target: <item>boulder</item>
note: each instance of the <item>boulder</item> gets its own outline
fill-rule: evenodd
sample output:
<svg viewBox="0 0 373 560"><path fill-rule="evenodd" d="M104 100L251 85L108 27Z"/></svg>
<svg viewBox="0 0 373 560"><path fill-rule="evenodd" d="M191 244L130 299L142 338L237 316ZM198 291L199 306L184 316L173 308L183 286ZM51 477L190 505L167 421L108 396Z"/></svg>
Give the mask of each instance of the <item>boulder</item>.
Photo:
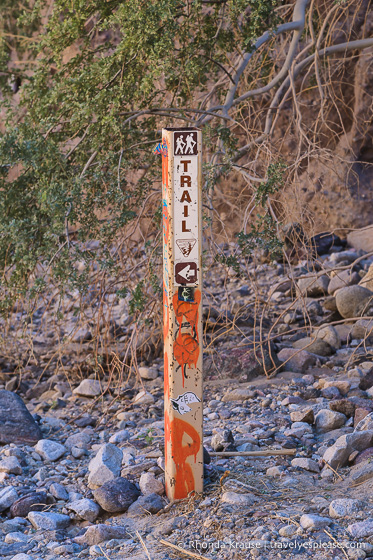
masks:
<svg viewBox="0 0 373 560"><path fill-rule="evenodd" d="M350 329L350 338L358 340L366 339L368 343L373 343L373 319L358 319Z"/></svg>
<svg viewBox="0 0 373 560"><path fill-rule="evenodd" d="M44 491L38 491L34 492L30 492L24 495L15 501L12 505L10 511L12 517L26 517L32 511L41 511L45 506L47 502L47 493Z"/></svg>
<svg viewBox="0 0 373 560"><path fill-rule="evenodd" d="M344 414L347 418L354 416L355 410L355 406L353 402L348 399L337 399L339 400L334 400L329 403L329 408L334 411Z"/></svg>
<svg viewBox="0 0 373 560"><path fill-rule="evenodd" d="M28 514L28 518L31 523L37 530L48 531L63 529L68 527L70 523L70 517L66 515L50 512L31 512Z"/></svg>
<svg viewBox="0 0 373 560"><path fill-rule="evenodd" d="M344 414L327 409L322 409L315 415L315 425L317 430L322 433L328 432L332 430L337 429L343 426L347 420L346 416Z"/></svg>
<svg viewBox="0 0 373 560"><path fill-rule="evenodd" d="M314 354L325 357L331 355L336 351L325 341L317 338L305 337L294 342L292 346L296 349L304 349Z"/></svg>
<svg viewBox="0 0 373 560"><path fill-rule="evenodd" d="M63 456L67 451L65 447L57 442L50 440L46 439L42 439L38 441L36 447L35 445L35 450L45 461L49 461L53 462L57 460Z"/></svg>
<svg viewBox="0 0 373 560"><path fill-rule="evenodd" d="M367 272L364 277L360 280L359 285L360 285L372 291L373 293L373 264L371 264Z"/></svg>
<svg viewBox="0 0 373 560"><path fill-rule="evenodd" d="M310 297L318 297L327 294L329 282L329 278L325 275L317 276L314 275L307 278L303 278L298 280L297 284L298 288L302 295Z"/></svg>
<svg viewBox="0 0 373 560"><path fill-rule="evenodd" d="M358 284L361 278L358 273L350 270L345 270L341 271L337 271L331 279L328 287L328 291L329 295L334 295L336 291L342 288L349 286Z"/></svg>
<svg viewBox="0 0 373 560"><path fill-rule="evenodd" d="M105 511L113 513L121 512L125 512L133 502L135 502L140 495L140 492L134 484L123 478L119 477L107 482L98 489L93 492L95 499L102 508Z"/></svg>
<svg viewBox="0 0 373 560"><path fill-rule="evenodd" d="M97 488L119 476L121 468L123 453L119 448L112 444L109 443L102 446L95 457L90 461L88 468L89 469L88 484L90 488Z"/></svg>
<svg viewBox="0 0 373 560"><path fill-rule="evenodd" d="M340 289L336 294L336 304L338 311L343 318L350 318L359 317L363 315L369 315L370 305L373 301L373 292L359 285L355 285Z"/></svg>
<svg viewBox="0 0 373 560"><path fill-rule="evenodd" d="M361 250L367 252L373 252L373 224L364 228L355 230L350 232L347 236L347 243L352 247L357 250Z"/></svg>
<svg viewBox="0 0 373 560"><path fill-rule="evenodd" d="M315 365L317 360L317 356L305 350L299 350L292 348L284 348L278 353L278 357L280 361L284 362L283 367L288 371L299 373L304 373L309 368Z"/></svg>
<svg viewBox="0 0 373 560"><path fill-rule="evenodd" d="M341 346L341 339L336 329L332 325L328 325L319 328L314 332L312 336L324 341L329 344L330 347L334 350L338 350Z"/></svg>
<svg viewBox="0 0 373 560"><path fill-rule="evenodd" d="M4 390L0 390L0 443L3 444L15 443L32 445L42 438L41 430L27 409L21 398L17 394Z"/></svg>
<svg viewBox="0 0 373 560"><path fill-rule="evenodd" d="M349 457L354 451L362 451L372 446L373 442L373 431L365 431L363 432L355 432L340 436L334 444L326 450L323 456L323 460L335 469L346 465Z"/></svg>

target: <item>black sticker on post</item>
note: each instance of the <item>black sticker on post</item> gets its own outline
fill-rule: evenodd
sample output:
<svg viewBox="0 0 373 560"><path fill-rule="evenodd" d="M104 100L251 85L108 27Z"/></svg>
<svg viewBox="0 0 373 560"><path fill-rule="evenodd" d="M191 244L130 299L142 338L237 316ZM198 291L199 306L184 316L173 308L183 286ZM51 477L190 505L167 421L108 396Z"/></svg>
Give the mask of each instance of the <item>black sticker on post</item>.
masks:
<svg viewBox="0 0 373 560"><path fill-rule="evenodd" d="M190 302L194 302L194 289L193 287L189 287L183 286L185 287L179 287L178 290L178 299L179 301Z"/></svg>

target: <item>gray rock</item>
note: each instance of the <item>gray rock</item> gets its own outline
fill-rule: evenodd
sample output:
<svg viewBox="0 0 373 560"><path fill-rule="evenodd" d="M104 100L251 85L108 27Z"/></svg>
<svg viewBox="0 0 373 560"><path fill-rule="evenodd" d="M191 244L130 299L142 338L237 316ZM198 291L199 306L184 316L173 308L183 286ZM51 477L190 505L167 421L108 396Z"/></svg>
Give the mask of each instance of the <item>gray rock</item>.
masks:
<svg viewBox="0 0 373 560"><path fill-rule="evenodd" d="M359 500L351 499L345 498L347 499L338 499L334 500L330 503L329 510L329 515L333 518L339 518L343 517L350 516L357 513L365 508L367 504Z"/></svg>
<svg viewBox="0 0 373 560"><path fill-rule="evenodd" d="M320 529L324 528L328 526L332 523L331 519L314 514L303 514L300 519L300 524L303 529Z"/></svg>
<svg viewBox="0 0 373 560"><path fill-rule="evenodd" d="M373 430L373 412L371 412L365 416L356 426L354 431L356 432L360 431Z"/></svg>
<svg viewBox="0 0 373 560"><path fill-rule="evenodd" d="M213 430L213 434L210 445L214 451L226 451L234 449L234 438L231 430L227 429L218 428Z"/></svg>
<svg viewBox="0 0 373 560"><path fill-rule="evenodd" d="M148 380L153 380L157 378L158 376L158 371L156 368L140 367L138 369L140 377L143 379Z"/></svg>
<svg viewBox="0 0 373 560"><path fill-rule="evenodd" d="M134 484L123 478L117 476L114 480L107 482L98 489L93 492L95 499L102 508L105 511L113 513L126 511L132 503L136 501L140 494L140 492Z"/></svg>
<svg viewBox="0 0 373 560"><path fill-rule="evenodd" d="M347 241L350 246L357 250L362 250L365 252L373 252L373 225L369 225L369 226L349 232L347 236Z"/></svg>
<svg viewBox="0 0 373 560"><path fill-rule="evenodd" d="M57 442L50 440L46 439L42 439L38 441L35 447L36 452L45 460L48 461L53 462L57 460L63 456L66 452L66 448L62 445Z"/></svg>
<svg viewBox="0 0 373 560"><path fill-rule="evenodd" d="M338 350L341 346L341 340L340 336L335 328L331 325L327 325L319 328L314 332L312 336L325 341L335 350Z"/></svg>
<svg viewBox="0 0 373 560"><path fill-rule="evenodd" d="M343 435L337 439L337 441L329 448L325 452L322 459L334 469L344 466L347 462L349 457L353 451L362 451L372 446L373 440L373 431L366 431L362 432L356 432Z"/></svg>
<svg viewBox="0 0 373 560"><path fill-rule="evenodd" d="M87 521L94 522L98 517L100 513L100 509L99 505L92 500L87 498L82 498L84 499L76 500L71 503L67 504L67 508L73 511L83 519Z"/></svg>
<svg viewBox="0 0 373 560"><path fill-rule="evenodd" d="M373 319L359 319L352 327L350 333L350 338L359 340L366 339L370 344L373 340Z"/></svg>
<svg viewBox="0 0 373 560"><path fill-rule="evenodd" d="M41 430L27 409L20 397L14 393L4 390L0 390L0 443L5 444L11 443L28 444L34 444L42 437Z"/></svg>
<svg viewBox="0 0 373 560"><path fill-rule="evenodd" d="M310 352L319 356L324 356L324 357L332 355L334 353L334 349L325 341L317 338L305 337L294 342L292 346L296 349L304 349Z"/></svg>
<svg viewBox="0 0 373 560"><path fill-rule="evenodd" d="M330 280L328 288L328 292L330 295L334 295L336 291L342 288L353 285L358 284L360 280L360 277L358 273L351 270L345 270L341 271L337 271L334 276Z"/></svg>
<svg viewBox="0 0 373 560"><path fill-rule="evenodd" d="M19 553L12 557L11 560L34 560L30 555L23 553Z"/></svg>
<svg viewBox="0 0 373 560"><path fill-rule="evenodd" d="M311 459L307 458L296 458L291 461L291 465L294 467L299 467L305 470L312 472L318 473L321 471L317 462Z"/></svg>
<svg viewBox="0 0 373 560"><path fill-rule="evenodd" d="M123 442L128 440L131 436L130 432L126 429L122 429L114 434L110 437L109 442L115 444L123 443Z"/></svg>
<svg viewBox="0 0 373 560"><path fill-rule="evenodd" d="M280 361L284 362L283 367L286 371L289 371L299 373L305 373L307 369L315 365L317 360L317 356L308 352L305 350L299 350L292 348L284 348L278 353L278 357Z"/></svg>
<svg viewBox="0 0 373 560"><path fill-rule="evenodd" d="M297 281L297 285L301 293L306 296L311 297L315 297L322 296L327 294L329 283L329 279L326 275L322 275L318 277L314 276L310 276L309 278L303 278Z"/></svg>
<svg viewBox="0 0 373 560"><path fill-rule="evenodd" d="M358 317L362 315L369 315L370 302L373 301L373 292L359 285L355 285L340 289L336 294L336 303L338 311L343 318L351 318Z"/></svg>
<svg viewBox="0 0 373 560"><path fill-rule="evenodd" d="M373 519L366 519L366 520L359 522L354 523L349 525L347 528L348 531L353 538L365 538L373 536Z"/></svg>
<svg viewBox="0 0 373 560"><path fill-rule="evenodd" d="M244 507L250 506L257 502L258 498L254 494L250 493L241 494L234 492L225 492L222 494L221 501L224 503L235 506Z"/></svg>
<svg viewBox="0 0 373 560"><path fill-rule="evenodd" d="M134 397L133 402L134 404L143 405L147 405L154 404L155 400L152 394L148 392L143 390L144 391L141 391Z"/></svg>
<svg viewBox="0 0 373 560"><path fill-rule="evenodd" d="M357 464L352 467L350 472L349 479L350 483L354 485L356 484L360 484L364 482L373 478L373 463L370 462L370 458Z"/></svg>
<svg viewBox="0 0 373 560"><path fill-rule="evenodd" d="M37 530L54 530L63 529L68 527L70 523L70 517L66 515L50 512L30 512L28 515L28 519Z"/></svg>
<svg viewBox="0 0 373 560"><path fill-rule="evenodd" d="M9 508L18 498L18 496L17 492L14 487L10 486L3 488L0 489L0 513L4 511Z"/></svg>
<svg viewBox="0 0 373 560"><path fill-rule="evenodd" d="M291 412L290 417L292 422L302 422L306 423L313 424L314 420L314 412L312 408L308 407Z"/></svg>
<svg viewBox="0 0 373 560"><path fill-rule="evenodd" d="M135 502L131 504L127 511L127 514L135 516L142 515L154 514L163 509L164 505L163 501L159 494L153 493L145 496L140 496Z"/></svg>
<svg viewBox="0 0 373 560"><path fill-rule="evenodd" d="M143 494L146 495L154 493L161 495L164 494L164 487L163 483L159 480L155 478L155 474L151 472L146 472L141 475L139 483L140 489Z"/></svg>
<svg viewBox="0 0 373 560"><path fill-rule="evenodd" d="M76 395L85 397L92 398L99 396L104 391L106 387L98 380L90 379L84 379L79 385L79 386L74 389L73 392Z"/></svg>
<svg viewBox="0 0 373 560"><path fill-rule="evenodd" d="M67 449L70 450L74 447L76 448L89 449L91 442L92 437L90 428L89 430L84 430L76 433L72 435L67 438L64 444Z"/></svg>
<svg viewBox="0 0 373 560"><path fill-rule="evenodd" d="M9 457L4 457L0 462L0 473L2 472L4 473L17 475L21 475L22 473L22 468L17 457L13 456L7 456Z"/></svg>
<svg viewBox="0 0 373 560"><path fill-rule="evenodd" d="M69 499L69 495L66 489L60 483L54 482L56 483L52 483L49 489L50 493L58 500L62 500L66 501Z"/></svg>
<svg viewBox="0 0 373 560"><path fill-rule="evenodd" d="M88 468L89 470L88 484L90 488L96 488L101 486L107 482L119 476L120 474L123 453L119 448L112 444L108 443L103 445L95 457L91 461Z"/></svg>
<svg viewBox="0 0 373 560"><path fill-rule="evenodd" d="M41 511L47 502L47 493L43 491L39 491L37 492L30 492L24 495L15 501L10 508L10 512L13 517L18 517L22 518L27 516L31 511Z"/></svg>
<svg viewBox="0 0 373 560"><path fill-rule="evenodd" d="M222 399L223 402L242 401L244 401L248 399L252 399L255 395L255 393L252 389L246 388L237 388L225 394Z"/></svg>
<svg viewBox="0 0 373 560"><path fill-rule="evenodd" d="M328 432L332 430L337 429L343 426L347 420L347 418L344 414L328 409L322 409L316 414L315 419L315 425L317 430L322 433Z"/></svg>
<svg viewBox="0 0 373 560"><path fill-rule="evenodd" d="M371 264L365 276L360 280L359 284L364 287L372 291L373 291L373 264Z"/></svg>
<svg viewBox="0 0 373 560"><path fill-rule="evenodd" d="M90 526L84 534L74 539L78 544L86 544L90 546L94 545L113 539L127 539L131 537L127 530L126 526L113 526L101 524Z"/></svg>

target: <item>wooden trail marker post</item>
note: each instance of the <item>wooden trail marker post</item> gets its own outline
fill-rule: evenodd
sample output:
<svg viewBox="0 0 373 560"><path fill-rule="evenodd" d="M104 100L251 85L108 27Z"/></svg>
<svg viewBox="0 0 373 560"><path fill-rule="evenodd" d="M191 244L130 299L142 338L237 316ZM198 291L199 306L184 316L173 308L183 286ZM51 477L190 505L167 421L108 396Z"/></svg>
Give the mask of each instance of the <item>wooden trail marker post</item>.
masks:
<svg viewBox="0 0 373 560"><path fill-rule="evenodd" d="M202 172L202 135L200 130L194 128L182 129L169 128L162 131L162 142L155 151L162 154L163 255L163 304L164 334L165 456L165 472L166 492L170 501L186 498L190 492L203 492L203 438L202 423L203 415L202 382L202 314L201 297L202 293L201 260L202 224L201 180Z"/></svg>

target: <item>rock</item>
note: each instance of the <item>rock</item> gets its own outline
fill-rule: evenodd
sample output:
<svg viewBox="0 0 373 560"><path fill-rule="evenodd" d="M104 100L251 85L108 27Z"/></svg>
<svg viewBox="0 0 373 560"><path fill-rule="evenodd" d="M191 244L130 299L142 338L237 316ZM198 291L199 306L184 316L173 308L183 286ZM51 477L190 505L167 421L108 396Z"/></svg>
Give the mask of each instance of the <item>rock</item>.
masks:
<svg viewBox="0 0 373 560"><path fill-rule="evenodd" d="M99 380L91 379L84 379L73 391L74 394L80 396L89 398L93 398L101 395L106 388L102 384Z"/></svg>
<svg viewBox="0 0 373 560"><path fill-rule="evenodd" d="M327 387L323 389L322 389L321 393L322 397L326 398L327 399L340 399L342 395L341 394L339 390L335 387L333 386L331 387Z"/></svg>
<svg viewBox="0 0 373 560"><path fill-rule="evenodd" d="M346 395L349 391L351 386L351 383L347 380L332 380L330 381L326 381L324 385L324 388L334 387L338 389L338 390L342 395Z"/></svg>
<svg viewBox="0 0 373 560"><path fill-rule="evenodd" d="M346 416L344 414L328 409L322 409L316 414L315 419L315 424L316 428L319 432L323 433L339 428L344 425L347 420Z"/></svg>
<svg viewBox="0 0 373 560"><path fill-rule="evenodd" d="M95 499L102 508L105 511L113 513L126 511L132 503L136 501L140 494L140 492L134 484L123 478L118 477L113 480L107 482L98 489L93 492Z"/></svg>
<svg viewBox="0 0 373 560"><path fill-rule="evenodd" d="M291 461L291 465L294 467L299 467L305 470L312 472L318 473L321 471L317 462L311 459L307 458L296 458Z"/></svg>
<svg viewBox="0 0 373 560"><path fill-rule="evenodd" d="M118 444L128 440L131 436L130 432L128 430L124 429L119 431L114 434L109 438L109 442L113 444Z"/></svg>
<svg viewBox="0 0 373 560"><path fill-rule="evenodd" d="M341 240L339 236L333 233L321 233L311 237L309 243L312 250L315 256L321 256L327 254L332 251L336 248L340 249L343 245L343 241Z"/></svg>
<svg viewBox="0 0 373 560"><path fill-rule="evenodd" d="M312 408L302 408L304 409L297 410L290 413L290 417L292 422L303 422L311 424L313 424L314 420L314 412Z"/></svg>
<svg viewBox="0 0 373 560"><path fill-rule="evenodd" d="M89 449L92 439L91 430L84 430L76 433L68 437L64 443L65 447L70 451L74 447L76 448Z"/></svg>
<svg viewBox="0 0 373 560"><path fill-rule="evenodd" d="M314 514L303 514L300 519L300 524L303 529L320 529L324 528L328 526L332 523L331 519Z"/></svg>
<svg viewBox="0 0 373 560"><path fill-rule="evenodd" d="M204 365L204 370L207 375L214 374L218 371L221 376L227 375L231 378L238 377L242 380L249 381L259 376L272 373L281 365L272 345L263 346L259 348L252 343L248 346L225 350L218 353L212 359L207 356Z"/></svg>
<svg viewBox="0 0 373 560"><path fill-rule="evenodd" d="M362 483L373 478L373 463L371 463L369 458L364 461L362 461L355 465L351 468L350 473L349 480L353 485Z"/></svg>
<svg viewBox="0 0 373 560"><path fill-rule="evenodd" d="M38 441L35 447L35 451L46 461L54 462L63 456L67 451L65 447L57 442L50 440L46 439L42 439Z"/></svg>
<svg viewBox="0 0 373 560"><path fill-rule="evenodd" d="M355 408L355 407L354 403L347 399L337 399L339 400L334 400L329 403L329 408L334 411L344 414L347 418L354 416Z"/></svg>
<svg viewBox="0 0 373 560"><path fill-rule="evenodd" d="M359 522L354 523L348 526L347 530L353 538L358 538L358 539L370 537L373 535L373 519L366 519L366 520Z"/></svg>
<svg viewBox="0 0 373 560"><path fill-rule="evenodd" d="M221 501L224 503L235 506L247 507L252 505L259 500L254 494L250 493L241 494L234 492L225 492L222 494Z"/></svg>
<svg viewBox="0 0 373 560"><path fill-rule="evenodd" d="M37 530L50 531L56 530L63 529L68 527L70 523L70 517L62 514L50 512L30 512L28 515L28 519Z"/></svg>
<svg viewBox="0 0 373 560"><path fill-rule="evenodd" d="M359 388L365 391L373 386L373 367L369 369L364 371L364 375L360 381L359 386Z"/></svg>
<svg viewBox="0 0 373 560"><path fill-rule="evenodd" d="M336 329L333 326L329 325L321 327L314 332L312 336L324 341L327 342L332 349L337 350L341 347L341 339Z"/></svg>
<svg viewBox="0 0 373 560"><path fill-rule="evenodd" d="M282 526L279 530L279 534L280 536L289 538L293 536L296 532L297 531L297 527L294 525L284 525L286 526Z"/></svg>
<svg viewBox="0 0 373 560"><path fill-rule="evenodd" d="M10 486L3 488L0 489L0 513L4 511L9 508L18 498L18 496L17 492L14 487Z"/></svg>
<svg viewBox="0 0 373 560"><path fill-rule="evenodd" d="M164 494L164 486L161 481L156 479L154 473L150 472L146 472L141 475L139 483L140 488L141 492L145 495L155 493L160 495Z"/></svg>
<svg viewBox="0 0 373 560"><path fill-rule="evenodd" d="M83 343L92 340L92 334L90 330L86 328L82 327L75 331L71 337L71 341L74 343Z"/></svg>
<svg viewBox="0 0 373 560"><path fill-rule="evenodd" d="M355 428L355 432L360 431L373 430L373 412L369 412L363 419L359 421Z"/></svg>
<svg viewBox="0 0 373 560"><path fill-rule="evenodd" d="M235 449L234 444L234 438L231 430L227 429L223 429L219 428L213 430L213 434L210 445L214 451L227 451Z"/></svg>
<svg viewBox="0 0 373 560"><path fill-rule="evenodd" d="M329 515L333 518L339 518L349 516L357 513L362 510L366 507L365 503L359 500L351 499L336 499L331 502L329 508Z"/></svg>
<svg viewBox="0 0 373 560"><path fill-rule="evenodd" d="M358 340L366 339L370 344L373 340L373 320L367 319L358 319L354 324L351 329L350 334L350 338Z"/></svg>
<svg viewBox="0 0 373 560"><path fill-rule="evenodd" d="M83 519L92 523L97 519L100 513L100 509L99 505L92 500L87 498L82 499L78 500L72 502L67 505L67 508L73 511Z"/></svg>
<svg viewBox="0 0 373 560"><path fill-rule="evenodd" d="M241 401L245 401L245 400L254 398L256 392L251 389L247 388L237 388L225 394L222 399L223 402Z"/></svg>
<svg viewBox="0 0 373 560"><path fill-rule="evenodd" d="M373 431L367 431L363 432L355 432L340 436L334 444L326 450L323 456L323 460L333 468L343 467L346 464L349 457L353 451L362 451L372 446L373 442Z"/></svg>
<svg viewBox="0 0 373 560"><path fill-rule="evenodd" d="M330 295L334 295L336 291L342 288L358 284L361 278L358 273L350 270L344 270L342 271L337 271L330 281L328 288L328 292Z"/></svg>
<svg viewBox="0 0 373 560"><path fill-rule="evenodd" d="M44 491L38 491L36 492L30 492L24 495L15 501L12 505L10 511L12 517L27 517L28 514L33 511L41 511L44 507L47 502L47 493Z"/></svg>
<svg viewBox="0 0 373 560"><path fill-rule="evenodd" d="M19 553L12 557L11 560L34 560L30 555L23 553Z"/></svg>
<svg viewBox="0 0 373 560"><path fill-rule="evenodd" d="M352 231L347 235L347 243L352 247L357 250L362 250L366 252L373 252L373 224L364 228Z"/></svg>
<svg viewBox="0 0 373 560"><path fill-rule="evenodd" d="M139 374L142 379L149 380L153 380L157 378L158 376L158 371L156 368L140 367L138 369Z"/></svg>
<svg viewBox="0 0 373 560"><path fill-rule="evenodd" d="M140 391L134 398L132 403L137 404L147 405L154 404L155 400L152 394L148 392L143 390L144 391Z"/></svg>
<svg viewBox="0 0 373 560"><path fill-rule="evenodd" d="M362 286L372 291L373 293L373 263L369 268L366 274L361 280L359 283Z"/></svg>
<svg viewBox="0 0 373 560"><path fill-rule="evenodd" d="M288 371L299 373L304 373L309 368L316 364L317 356L308 352L304 350L299 350L292 348L283 348L278 354L279 360L283 362L283 367Z"/></svg>
<svg viewBox="0 0 373 560"><path fill-rule="evenodd" d="M106 541L113 539L127 539L131 537L127 530L126 526L113 526L102 524L98 524L92 526L88 528L84 535L79 536L74 539L78 544L86 544L90 546L99 544Z"/></svg>
<svg viewBox="0 0 373 560"><path fill-rule="evenodd" d="M152 493L145 496L140 496L135 502L131 504L127 511L127 513L135 516L140 515L148 515L148 513L154 514L163 509L164 505L163 501L159 494Z"/></svg>
<svg viewBox="0 0 373 560"><path fill-rule="evenodd" d="M360 463L372 458L373 456L373 447L371 447L361 452L357 454L354 460L354 465L356 465L360 464Z"/></svg>
<svg viewBox="0 0 373 560"><path fill-rule="evenodd" d="M334 353L334 349L325 341L317 338L306 337L293 342L293 348L301 350L305 349L313 354L326 357L331 355Z"/></svg>
<svg viewBox="0 0 373 560"><path fill-rule="evenodd" d="M369 414L371 410L366 408L358 407L356 409L355 407L354 422L354 427L358 426L359 423Z"/></svg>
<svg viewBox="0 0 373 560"><path fill-rule="evenodd" d="M303 278L297 281L297 285L301 293L302 294L309 297L316 297L326 295L328 290L329 279L326 275L322 275L318 277L313 275L307 278Z"/></svg>
<svg viewBox="0 0 373 560"><path fill-rule="evenodd" d="M14 393L4 390L0 390L0 443L3 444L13 443L34 445L42 436L41 430L27 409L20 397Z"/></svg>
<svg viewBox="0 0 373 560"><path fill-rule="evenodd" d="M96 488L101 486L107 482L114 479L120 475L121 466L123 454L119 448L112 444L109 443L102 446L95 457L90 461L88 469L89 469L88 484L90 488Z"/></svg>
<svg viewBox="0 0 373 560"><path fill-rule="evenodd" d="M49 492L58 500L62 500L66 501L69 499L69 495L65 488L60 484L56 482L52 483L49 489Z"/></svg>
<svg viewBox="0 0 373 560"><path fill-rule="evenodd" d="M336 303L338 311L343 318L351 318L358 317L362 315L369 315L369 304L372 300L373 296L373 292L359 285L355 285L340 289L336 294Z"/></svg>
<svg viewBox="0 0 373 560"><path fill-rule="evenodd" d="M0 461L0 473L4 473L17 475L21 475L22 473L22 468L17 457L13 456L8 456L10 457L5 457L1 460Z"/></svg>
<svg viewBox="0 0 373 560"><path fill-rule="evenodd" d="M266 475L268 476L275 477L279 477L283 475L285 470L284 467L280 466L275 466L273 467L269 467L266 471Z"/></svg>

